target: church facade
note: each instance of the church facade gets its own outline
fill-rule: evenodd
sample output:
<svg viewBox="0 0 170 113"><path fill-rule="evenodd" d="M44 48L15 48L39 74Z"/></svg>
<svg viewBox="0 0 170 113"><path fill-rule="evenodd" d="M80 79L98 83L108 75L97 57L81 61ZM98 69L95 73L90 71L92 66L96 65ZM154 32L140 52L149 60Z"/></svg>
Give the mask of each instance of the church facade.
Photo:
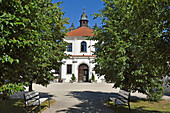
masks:
<svg viewBox="0 0 170 113"><path fill-rule="evenodd" d="M94 34L93 35L93 30L89 27L88 22L88 18L84 10L80 20L80 25L76 30L72 22L71 29L71 30L64 39L65 41L69 43L68 48L67 46L67 51L64 52L71 57L67 59L62 60L63 63L61 67L60 74L60 79L62 79L66 82L70 82L72 75L73 74L74 74L76 78L76 82L89 82L91 81L92 73L95 77L95 81L101 83L99 82L104 82L104 76L98 77L93 69L95 66L95 64L93 62L96 56L95 54L94 56L94 52L96 49L94 45L95 45L96 41L92 40L87 40L88 36L92 37Z"/></svg>

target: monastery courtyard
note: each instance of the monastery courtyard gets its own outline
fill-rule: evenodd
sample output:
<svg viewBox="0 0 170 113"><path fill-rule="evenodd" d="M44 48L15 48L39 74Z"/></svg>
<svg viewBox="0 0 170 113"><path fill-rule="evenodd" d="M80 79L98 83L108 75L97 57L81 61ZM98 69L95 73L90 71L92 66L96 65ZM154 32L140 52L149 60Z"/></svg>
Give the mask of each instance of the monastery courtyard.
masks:
<svg viewBox="0 0 170 113"><path fill-rule="evenodd" d="M106 100L107 100L109 95L114 93L118 93L119 89L116 89L112 88L113 84L109 83L110 84L106 83L52 83L46 87L40 86L42 85L33 84L33 90L36 90L40 92L42 96L43 95L50 95L50 98L54 99L57 101L49 108L42 112L45 113L79 113L88 112L90 111L92 113L113 113L113 111L105 105ZM146 96L140 93L131 93L131 98L137 98L137 97L141 98L145 98ZM169 96L165 96L162 98L169 99L170 99L170 97ZM21 93L20 97L22 95Z"/></svg>

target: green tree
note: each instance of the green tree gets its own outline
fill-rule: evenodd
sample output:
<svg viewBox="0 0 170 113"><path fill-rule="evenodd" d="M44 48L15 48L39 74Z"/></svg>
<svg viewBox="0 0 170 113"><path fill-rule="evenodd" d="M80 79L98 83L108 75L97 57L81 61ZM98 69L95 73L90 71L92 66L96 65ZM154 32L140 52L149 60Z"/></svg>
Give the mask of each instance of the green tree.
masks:
<svg viewBox="0 0 170 113"><path fill-rule="evenodd" d="M146 94L150 100L158 100L163 94L164 89L162 86L162 78L169 72L167 63L170 51L169 26L169 16L168 18L170 4L169 4L168 0L141 0L143 1L132 0L128 1L120 0L115 1L111 0L102 0L104 3L104 8L100 10L100 14L95 14L95 18L98 17L102 19L103 24L101 28L95 28L95 34L93 38L94 40L98 40L97 47L97 57L95 61L99 65L95 69L99 75L104 75L107 81L115 82L114 87L119 87L123 89L135 92L135 91L139 91Z"/></svg>
<svg viewBox="0 0 170 113"><path fill-rule="evenodd" d="M0 3L0 63L0 91L5 91L9 93L23 89L23 84L31 85L34 82L39 84L46 85L54 78L50 72L50 70L55 69L59 69L60 65L61 65L60 61L66 57L64 53L66 43L62 40L66 34L66 29L64 25L68 23L67 20L69 19L63 17L64 14L59 6L60 2L55 4L51 3L51 0L2 0ZM10 88L9 87L10 85L15 86Z"/></svg>

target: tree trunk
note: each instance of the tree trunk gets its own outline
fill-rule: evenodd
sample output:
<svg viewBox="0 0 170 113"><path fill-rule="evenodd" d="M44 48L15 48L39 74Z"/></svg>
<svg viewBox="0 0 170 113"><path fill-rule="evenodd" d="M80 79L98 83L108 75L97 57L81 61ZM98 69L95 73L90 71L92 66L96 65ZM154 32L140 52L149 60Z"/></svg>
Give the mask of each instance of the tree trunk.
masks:
<svg viewBox="0 0 170 113"><path fill-rule="evenodd" d="M29 92L32 91L33 91L32 86L32 82L31 80L29 87Z"/></svg>

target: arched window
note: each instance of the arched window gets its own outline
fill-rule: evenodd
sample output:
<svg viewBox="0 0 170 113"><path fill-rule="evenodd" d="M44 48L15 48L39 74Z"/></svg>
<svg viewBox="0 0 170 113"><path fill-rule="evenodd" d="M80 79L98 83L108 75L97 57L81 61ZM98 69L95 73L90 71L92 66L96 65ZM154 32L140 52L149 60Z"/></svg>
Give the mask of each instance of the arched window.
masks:
<svg viewBox="0 0 170 113"><path fill-rule="evenodd" d="M82 41L84 42L81 42L81 52L86 52L87 50L86 46L86 42Z"/></svg>

